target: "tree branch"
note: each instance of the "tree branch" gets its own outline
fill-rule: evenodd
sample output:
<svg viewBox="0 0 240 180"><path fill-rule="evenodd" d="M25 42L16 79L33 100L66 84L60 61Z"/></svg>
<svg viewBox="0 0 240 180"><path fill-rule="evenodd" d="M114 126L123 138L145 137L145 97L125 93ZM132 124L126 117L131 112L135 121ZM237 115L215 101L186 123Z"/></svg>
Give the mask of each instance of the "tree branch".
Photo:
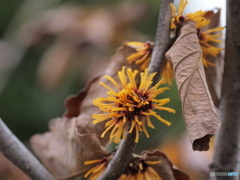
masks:
<svg viewBox="0 0 240 180"><path fill-rule="evenodd" d="M171 16L171 12L170 3L174 2L172 1L174 0L162 0L161 3L159 16L158 21L157 31L156 32L155 43L153 51L151 60L149 66L149 71L150 73L157 72L157 74L154 78L154 83L157 83L159 79L161 71L163 68L164 64L165 54L170 47L171 42L172 42L170 38L170 30Z"/></svg>
<svg viewBox="0 0 240 180"><path fill-rule="evenodd" d="M223 78L222 91L220 106L220 116L222 120L222 125L217 136L217 140L214 155L213 162L210 166L211 170L217 172L238 172L239 168L239 153L240 131L240 78L239 80L240 74L240 26L238 25L240 21L240 1L236 0L227 0L227 14L226 37L226 44L225 62ZM220 180L226 179L226 176L216 176L215 179ZM233 179L238 179L238 176L230 178Z"/></svg>
<svg viewBox="0 0 240 180"><path fill-rule="evenodd" d="M153 84L157 83L159 79L159 73L162 68L164 62L165 56L165 54L169 48L169 45L171 41L170 36L170 28L171 16L170 3L174 1L172 0L162 0L161 3L159 16L156 34L155 41L155 45L154 47L151 61L149 65L149 73L158 72L158 73L155 78ZM115 180L119 178L124 172L128 165L128 163L132 156L132 153L135 147L136 143L134 142L135 138L135 133L128 133L125 140L122 140L115 155L108 165L106 170L105 171L98 179L99 180Z"/></svg>
<svg viewBox="0 0 240 180"><path fill-rule="evenodd" d="M105 171L98 179L99 180L114 180L119 179L119 178L124 172L128 165L130 158L131 160L133 150L134 150L136 143L134 142L135 138L135 133L128 133L126 137L126 139L122 140L122 142L120 144L118 149L113 158L108 165Z"/></svg>
<svg viewBox="0 0 240 180"><path fill-rule="evenodd" d="M36 180L51 180L55 179L52 176L39 162L26 148L16 137L8 128L0 118L0 149L7 158L29 176L31 179Z"/></svg>

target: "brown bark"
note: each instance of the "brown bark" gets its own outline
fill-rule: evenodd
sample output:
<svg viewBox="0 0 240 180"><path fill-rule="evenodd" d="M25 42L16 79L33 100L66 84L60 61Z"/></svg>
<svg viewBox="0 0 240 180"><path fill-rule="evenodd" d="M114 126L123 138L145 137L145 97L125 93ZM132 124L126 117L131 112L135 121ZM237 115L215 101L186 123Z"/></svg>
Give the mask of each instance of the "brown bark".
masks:
<svg viewBox="0 0 240 180"><path fill-rule="evenodd" d="M171 12L170 3L173 3L173 0L162 0L159 14L158 23L155 40L155 43L152 55L151 61L149 65L149 72L151 73L155 72L159 73L154 77L154 83L157 83L159 80L160 75L161 71L162 70L164 65L165 55L168 50L170 47L171 42L172 42L170 38L170 28L171 16Z"/></svg>
<svg viewBox="0 0 240 180"><path fill-rule="evenodd" d="M226 45L225 64L223 77L222 92L220 106L219 110L222 121L222 126L219 131L217 138L214 155L213 162L210 166L211 170L217 172L238 172L239 168L239 153L240 131L240 32L240 10L239 12L240 4L240 0L227 0L227 15L226 38ZM221 180L234 179L238 179L238 177L216 176L215 175L214 179Z"/></svg>
<svg viewBox="0 0 240 180"><path fill-rule="evenodd" d="M7 127L1 119L0 120L0 151L14 164L18 167L32 179L35 180L51 180L55 179L39 162L26 148L16 137Z"/></svg>

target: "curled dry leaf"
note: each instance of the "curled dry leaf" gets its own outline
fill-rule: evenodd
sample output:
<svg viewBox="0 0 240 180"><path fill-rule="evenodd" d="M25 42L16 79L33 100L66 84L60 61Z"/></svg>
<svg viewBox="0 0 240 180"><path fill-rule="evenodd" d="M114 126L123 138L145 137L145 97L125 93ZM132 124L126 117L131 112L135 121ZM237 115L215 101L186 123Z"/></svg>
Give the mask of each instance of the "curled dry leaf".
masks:
<svg viewBox="0 0 240 180"><path fill-rule="evenodd" d="M36 135L31 138L31 145L33 149L43 162L46 167L59 179L76 179L80 180L83 179L83 174L95 165L84 165L84 161L87 161L97 159L101 159L109 154L103 147L108 143L109 138L106 135L104 139L100 137L105 127L105 122L94 125L93 124L92 114L101 113L98 107L93 105L92 100L100 96L107 96L105 88L99 85L99 81L103 82L113 89L116 88L107 79L102 76L94 78L89 82L84 90L75 96L71 96L66 102L66 112L64 117L53 120L49 124L50 131L42 135ZM128 65L126 58L135 51L133 49L127 46L123 46L118 49L117 53L113 56L111 61L103 74L108 75L114 78L117 77L117 72L121 70L122 66L131 67L134 69L140 68L138 65Z"/></svg>
<svg viewBox="0 0 240 180"><path fill-rule="evenodd" d="M171 48L166 54L167 59L173 64L175 77L179 92L180 98L182 102L182 107L183 115L188 133L194 150L205 151L209 150L209 142L212 135L216 133L219 128L221 124L220 119L217 113L212 100L207 84L203 66L201 59L202 57L202 52L198 40L195 27L194 22L188 22L184 24L181 30L180 35L174 44Z"/></svg>
<svg viewBox="0 0 240 180"><path fill-rule="evenodd" d="M185 173L177 168L178 167L173 166L171 162L165 154L158 150L154 150L156 151L150 152L146 151L142 152L143 159L151 161L161 161L161 163L153 165L152 164L153 169L157 172L162 179L163 180L189 180L189 176Z"/></svg>
<svg viewBox="0 0 240 180"><path fill-rule="evenodd" d="M80 114L80 107L83 100L87 94L89 90L89 89L94 82L99 80L100 77L94 77L96 78L92 78L86 85L84 89L80 91L77 95L72 95L66 99L65 103L66 111L64 114L64 116L69 118L76 117Z"/></svg>

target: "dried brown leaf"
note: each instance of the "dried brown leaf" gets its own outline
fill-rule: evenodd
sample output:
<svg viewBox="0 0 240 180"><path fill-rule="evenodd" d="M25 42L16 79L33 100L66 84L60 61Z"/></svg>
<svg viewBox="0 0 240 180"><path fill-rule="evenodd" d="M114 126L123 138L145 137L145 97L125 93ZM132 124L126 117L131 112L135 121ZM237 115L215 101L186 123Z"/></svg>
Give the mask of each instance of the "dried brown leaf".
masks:
<svg viewBox="0 0 240 180"><path fill-rule="evenodd" d="M201 60L202 56L202 52L198 40L197 36L194 22L188 22L184 24L181 30L180 35L174 44L171 48L166 54L167 59L173 64L175 77L179 92L180 97L182 104L183 115L190 140L193 146L193 150L205 151L209 150L209 141L211 136L216 133L220 126L221 122L213 103L207 84L203 65Z"/></svg>
<svg viewBox="0 0 240 180"><path fill-rule="evenodd" d="M44 165L54 174L56 178L61 179L75 175L77 179L84 179L83 176L84 172L88 170L92 166L84 165L84 161L95 159L101 159L105 155L109 154L101 145L98 139L94 133L90 134L80 135L76 132L75 123L76 119L72 118L73 119L63 118L59 118L51 121L49 125L50 131L45 133L41 135L35 135L31 138L30 142L32 147L34 151L41 159Z"/></svg>
<svg viewBox="0 0 240 180"><path fill-rule="evenodd" d="M159 174L162 179L163 180L189 180L189 176L185 173L177 168L178 167L173 166L171 162L166 155L162 152L158 150L156 150L152 152L144 151L142 154L144 159L151 161L161 161L161 163L157 164L152 166L155 171Z"/></svg>
<svg viewBox="0 0 240 180"><path fill-rule="evenodd" d="M69 118L76 117L80 114L80 107L83 99L84 99L88 92L90 87L91 87L92 83L93 83L98 80L99 80L99 77L94 77L96 78L92 78L86 85L84 89L80 91L77 95L72 95L66 99L65 103L66 111L64 114L64 116Z"/></svg>

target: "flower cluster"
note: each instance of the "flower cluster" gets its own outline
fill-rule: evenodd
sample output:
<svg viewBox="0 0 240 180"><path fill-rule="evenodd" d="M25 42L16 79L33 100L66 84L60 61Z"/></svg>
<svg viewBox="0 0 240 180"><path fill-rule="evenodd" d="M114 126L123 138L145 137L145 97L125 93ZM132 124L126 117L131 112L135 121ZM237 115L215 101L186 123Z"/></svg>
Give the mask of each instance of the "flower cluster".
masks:
<svg viewBox="0 0 240 180"><path fill-rule="evenodd" d="M167 84L172 85L172 80L174 76L173 67L173 66L170 62L166 60L165 63L165 65L161 73L163 81L163 83L169 83Z"/></svg>
<svg viewBox="0 0 240 180"><path fill-rule="evenodd" d="M212 44L213 42L217 43L221 43L221 42L218 38L222 36L222 34L214 34L216 33L223 30L224 29L223 27L219 27L205 31L202 30L202 28L210 24L210 20L205 17L205 16L207 12L205 11L201 11L201 10L194 13L188 13L184 17L183 12L188 2L187 0L180 0L179 7L178 5L178 9L176 12L176 8L172 3L170 4L172 11L172 19L171 28L174 29L181 26L184 22L189 21L195 21L197 33L202 50L203 54L202 60L203 64L207 67L209 65L214 65L214 64L206 60L206 56L210 55L211 56L216 57L220 52L223 48L216 47Z"/></svg>
<svg viewBox="0 0 240 180"><path fill-rule="evenodd" d="M202 28L210 24L210 20L205 17L207 12L200 10L196 12L184 15L184 10L188 3L188 0L181 0L177 9L172 3L170 4L172 11L171 29L176 29L178 26L179 28L187 21L195 21L197 33L202 50L203 54L202 59L203 64L207 67L209 65L214 65L214 63L209 62L205 57L210 56L216 57L220 52L223 48L216 47L211 43L223 43L218 38L223 35L218 33L224 29L224 27L219 27L203 31ZM151 57L154 43L150 42L143 43L139 42L129 42L125 44L129 46L137 51L126 58L131 63L135 62L137 64L141 64L140 70L143 70L148 67ZM163 69L161 73L163 79L163 83L167 83L171 85L173 77L173 67L170 62L166 61Z"/></svg>
<svg viewBox="0 0 240 180"><path fill-rule="evenodd" d="M157 180L162 180L152 166L161 163L161 161L151 161L143 159L140 157L134 157L130 162L124 173L120 176L119 180L129 180L133 179L138 180L150 180L148 179ZM88 178L91 180L95 180L103 173L107 166L110 160L112 160L107 157L104 157L101 159L86 161L83 163L87 165L94 164L96 164L96 166L95 166L89 170L84 174L84 178Z"/></svg>
<svg viewBox="0 0 240 180"><path fill-rule="evenodd" d="M185 17L183 14L184 10L188 3L188 1L186 0L180 0L179 6L177 11L176 8L172 3L170 5L172 10L172 14L171 29L174 29L178 27L176 26L180 26L183 25L184 22L189 21L195 21L197 23L204 21L205 21L205 17L203 16L207 13L206 12L201 10L194 13L190 13L185 15Z"/></svg>
<svg viewBox="0 0 240 180"><path fill-rule="evenodd" d="M84 162L85 165L96 164L97 164L97 165L89 170L85 173L84 178L85 178L89 177L90 179L91 180L95 180L103 173L107 166L109 160L107 159L109 158L103 157L105 158L95 160L87 161Z"/></svg>
<svg viewBox="0 0 240 180"><path fill-rule="evenodd" d="M124 173L125 174L122 174L119 180L129 180L133 179L138 180L161 180L161 179L158 174L151 166L154 165L161 163L161 161L149 161L142 159L138 159L136 165L133 164L135 163L130 163L129 166Z"/></svg>
<svg viewBox="0 0 240 180"><path fill-rule="evenodd" d="M154 43L149 41L145 43L137 42L130 42L126 43L126 45L133 48L136 52L127 57L127 60L131 63L135 62L135 64L141 64L140 69L143 70L147 68L149 64L152 54ZM161 74L163 79L162 83L169 83L169 85L171 85L173 77L173 68L170 62L166 61L166 63Z"/></svg>
<svg viewBox="0 0 240 180"><path fill-rule="evenodd" d="M131 68L127 69L127 77L125 71L125 67L123 67L121 72L120 70L118 73L121 84L120 86L114 79L109 76L104 76L118 89L115 92L112 88L101 82L100 84L108 89L108 97L99 97L93 101L94 105L98 106L106 114L93 114L94 121L92 122L95 124L103 121L107 121L105 125L107 129L101 134L102 138L107 132L111 130L110 137L110 141L118 143L121 138L125 138L126 135L125 132L132 133L134 130L136 134L135 142L139 142L139 132L143 131L148 138L149 135L146 129L146 125L154 129L155 128L151 122L150 116L154 116L163 123L169 126L171 123L167 121L157 114L154 109L160 110L164 110L175 114L175 110L163 106L171 100L169 98L163 99L156 99L156 96L164 92L167 88L157 88L163 83L160 80L155 86L151 87L153 78L156 73L149 74L146 68L144 72L140 73L141 80L139 86L137 85L136 80L137 70L132 71Z"/></svg>
<svg viewBox="0 0 240 180"><path fill-rule="evenodd" d="M127 57L127 61L128 59L129 63L131 63L135 62L135 64L141 64L140 69L143 70L147 68L150 61L151 56L154 44L151 42L142 43L140 42L129 42L125 44L135 49L136 51L136 53L134 53Z"/></svg>
<svg viewBox="0 0 240 180"><path fill-rule="evenodd" d="M211 56L216 57L220 52L223 48L216 47L209 43L210 42L221 43L223 42L216 38L223 36L221 35L223 34L211 34L220 31L221 31L225 28L221 27L217 27L217 28L206 30L208 31L202 32L200 28L198 30L197 28L197 33L199 40L200 44L202 48L203 55L202 60L203 64L207 67L209 65L214 65L214 64L206 60L206 56L210 55Z"/></svg>

